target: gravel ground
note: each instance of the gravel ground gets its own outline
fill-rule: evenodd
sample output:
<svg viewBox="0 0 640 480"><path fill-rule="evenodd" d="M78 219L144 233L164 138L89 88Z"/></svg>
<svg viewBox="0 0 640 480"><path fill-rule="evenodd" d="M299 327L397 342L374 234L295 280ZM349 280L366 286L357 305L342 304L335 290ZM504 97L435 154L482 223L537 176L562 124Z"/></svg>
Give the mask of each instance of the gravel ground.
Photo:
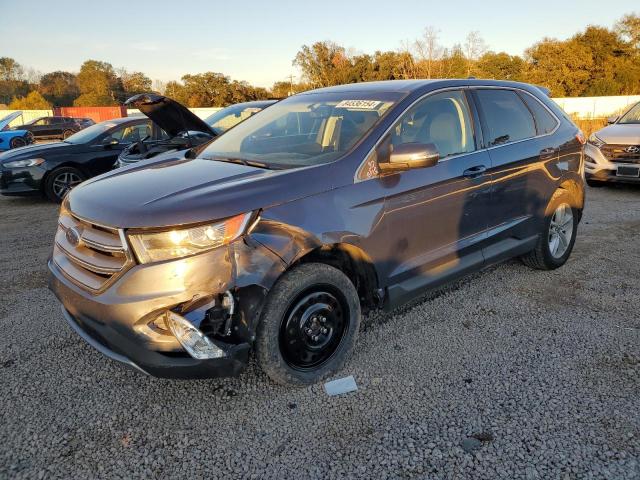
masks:
<svg viewBox="0 0 640 480"><path fill-rule="evenodd" d="M328 398L320 385L296 390L274 385L253 365L240 378L204 381L155 380L119 366L84 344L67 326L51 293L46 289L46 266L56 222L56 207L35 199L0 199L0 260L5 267L0 275L0 403L0 478L130 478L134 477L245 478L487 478L515 479L640 478L640 294L640 187L610 187L588 190L588 204L574 252L567 266L553 272L532 271L515 261L481 272L392 315L373 314L367 317L354 355L342 373L355 375L359 391L339 397Z"/></svg>

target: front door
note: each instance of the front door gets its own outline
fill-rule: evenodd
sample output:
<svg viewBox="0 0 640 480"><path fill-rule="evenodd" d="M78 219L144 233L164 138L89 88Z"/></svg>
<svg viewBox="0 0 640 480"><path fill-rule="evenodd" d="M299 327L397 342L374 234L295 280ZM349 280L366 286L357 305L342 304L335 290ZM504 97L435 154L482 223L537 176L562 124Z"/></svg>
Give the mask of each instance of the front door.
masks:
<svg viewBox="0 0 640 480"><path fill-rule="evenodd" d="M417 103L402 116L376 149L377 161L386 161L395 146L405 143L434 144L440 155L439 163L432 167L414 169L388 174L379 179L385 190L385 210L382 221L386 232L386 259L382 266L381 276L388 286L389 301L391 305L402 303L420 291L437 285L482 265L483 259L481 248L486 235L490 182L490 159L486 150L478 150L473 119L464 90L449 90L430 95Z"/></svg>

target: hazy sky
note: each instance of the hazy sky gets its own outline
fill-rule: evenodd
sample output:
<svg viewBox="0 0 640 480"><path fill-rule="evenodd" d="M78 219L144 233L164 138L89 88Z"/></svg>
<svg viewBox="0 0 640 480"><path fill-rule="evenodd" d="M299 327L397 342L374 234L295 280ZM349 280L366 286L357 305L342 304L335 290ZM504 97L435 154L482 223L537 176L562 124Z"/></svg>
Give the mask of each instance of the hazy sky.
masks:
<svg viewBox="0 0 640 480"><path fill-rule="evenodd" d="M445 47L463 41L469 31L478 30L492 50L518 54L544 36L565 39L591 23L610 27L623 14L640 10L638 0L580 1L547 0L523 1L385 1L373 0L271 1L235 0L219 1L185 0L126 1L120 0L0 0L0 56L10 56L25 66L45 72L56 70L77 71L84 60L92 58L134 71L142 71L153 79L172 80L188 73L215 71L262 86L270 86L273 82L297 73L290 63L302 45L328 39L359 52L372 53L376 50L395 50L404 42L420 36L425 26L431 25L440 30L440 41Z"/></svg>

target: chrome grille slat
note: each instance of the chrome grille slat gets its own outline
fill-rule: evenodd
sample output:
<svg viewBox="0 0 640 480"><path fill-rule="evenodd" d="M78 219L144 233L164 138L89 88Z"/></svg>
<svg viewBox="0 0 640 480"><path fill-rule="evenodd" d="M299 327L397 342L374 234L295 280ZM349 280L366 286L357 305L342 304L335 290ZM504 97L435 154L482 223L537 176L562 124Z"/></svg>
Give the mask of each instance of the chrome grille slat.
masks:
<svg viewBox="0 0 640 480"><path fill-rule="evenodd" d="M77 218L67 212L63 212L60 216L58 230L56 234L54 252L54 260L59 269L72 281L81 287L95 293L103 290L130 267L133 263L133 259L129 254L118 230L96 225L86 220ZM67 232L72 228L74 232Z"/></svg>
<svg viewBox="0 0 640 480"><path fill-rule="evenodd" d="M622 163L640 164L640 146L632 145L606 144L600 147L600 149L604 156L610 161ZM638 151L634 152L629 152L626 150L630 147L638 147Z"/></svg>

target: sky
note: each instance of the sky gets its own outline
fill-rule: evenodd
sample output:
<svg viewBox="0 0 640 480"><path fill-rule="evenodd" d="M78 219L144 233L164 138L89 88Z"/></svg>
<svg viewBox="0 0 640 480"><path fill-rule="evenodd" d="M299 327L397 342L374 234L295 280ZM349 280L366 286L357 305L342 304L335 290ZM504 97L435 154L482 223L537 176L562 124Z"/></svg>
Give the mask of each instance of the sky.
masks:
<svg viewBox="0 0 640 480"><path fill-rule="evenodd" d="M107 61L117 68L123 67L130 71L141 71L154 80L178 80L183 74L215 71L265 88L294 74L294 82L300 74L291 63L302 45L324 40L331 40L358 53L372 53L378 50L396 50L405 42L417 39L428 25L440 30L440 44L447 47L463 42L469 31L479 31L491 50L519 54L544 37L566 39L590 23L610 27L625 13L640 12L638 0L580 1L546 0L524 1L457 0L453 1L325 0L272 1L239 0L215 1L193 0L107 0L0 0L0 56L12 57L25 67L45 72L57 70L78 71L83 61L89 59Z"/></svg>

